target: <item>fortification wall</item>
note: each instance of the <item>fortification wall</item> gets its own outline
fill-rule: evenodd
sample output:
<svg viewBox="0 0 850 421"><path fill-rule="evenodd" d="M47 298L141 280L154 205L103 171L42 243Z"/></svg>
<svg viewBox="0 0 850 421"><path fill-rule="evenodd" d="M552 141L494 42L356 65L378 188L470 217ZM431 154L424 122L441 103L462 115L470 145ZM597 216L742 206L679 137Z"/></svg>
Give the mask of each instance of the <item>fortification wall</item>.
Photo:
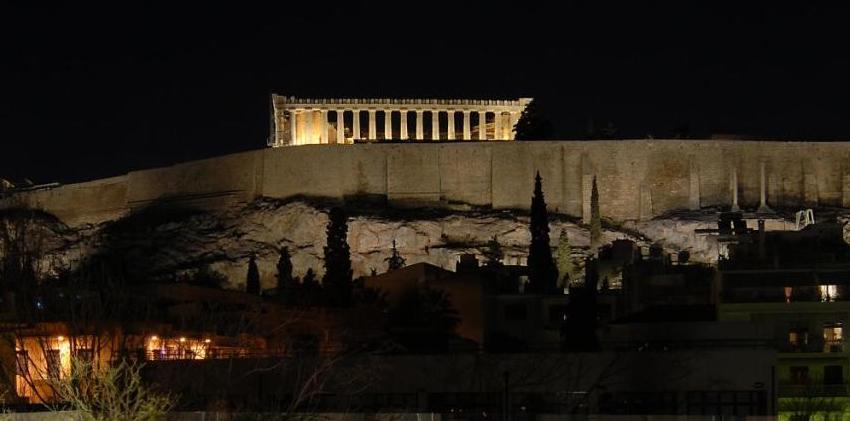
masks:
<svg viewBox="0 0 850 421"><path fill-rule="evenodd" d="M61 186L56 188L35 191L18 194L0 201L0 209L14 207L27 207L44 210L53 214L69 225L77 225L87 223L96 223L117 218L124 214L127 209L127 175L114 177L87 182Z"/></svg>
<svg viewBox="0 0 850 421"><path fill-rule="evenodd" d="M70 224L97 222L147 204L166 201L210 208L248 201L260 196L279 198L306 196L344 200L358 196L381 196L398 206L476 206L500 208L528 208L536 170L544 179L544 191L551 210L575 216L588 217L591 179L597 176L602 215L616 220L647 219L672 210L731 205L733 179L737 176L738 202L743 209L755 209L759 203L764 165L764 187L769 205L780 207L819 206L850 207L850 142L809 143L781 142L668 140L624 140L620 141L579 141L340 145L313 145L258 150L130 173L122 176L22 194L0 203L4 207L25 204L52 212Z"/></svg>

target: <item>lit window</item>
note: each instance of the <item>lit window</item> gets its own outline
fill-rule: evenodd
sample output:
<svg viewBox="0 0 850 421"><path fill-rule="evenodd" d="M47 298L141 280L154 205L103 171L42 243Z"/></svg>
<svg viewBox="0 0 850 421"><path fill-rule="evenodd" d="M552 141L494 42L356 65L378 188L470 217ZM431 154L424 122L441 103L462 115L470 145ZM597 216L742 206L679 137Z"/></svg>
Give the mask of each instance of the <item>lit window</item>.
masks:
<svg viewBox="0 0 850 421"><path fill-rule="evenodd" d="M841 323L832 323L830 324L825 324L823 330L824 348L824 352L842 352L843 344L843 327Z"/></svg>
<svg viewBox="0 0 850 421"><path fill-rule="evenodd" d="M837 285L820 285L819 287L820 297L822 302L830 302L835 300L838 296Z"/></svg>
<svg viewBox="0 0 850 421"><path fill-rule="evenodd" d="M47 365L47 370L48 378L53 379L60 379L61 367L61 355L60 350L56 349L55 350L51 349L45 351L45 357Z"/></svg>
<svg viewBox="0 0 850 421"><path fill-rule="evenodd" d="M788 338L789 344L792 348L801 348L805 347L808 343L808 330L803 328L797 328L793 329L790 329Z"/></svg>

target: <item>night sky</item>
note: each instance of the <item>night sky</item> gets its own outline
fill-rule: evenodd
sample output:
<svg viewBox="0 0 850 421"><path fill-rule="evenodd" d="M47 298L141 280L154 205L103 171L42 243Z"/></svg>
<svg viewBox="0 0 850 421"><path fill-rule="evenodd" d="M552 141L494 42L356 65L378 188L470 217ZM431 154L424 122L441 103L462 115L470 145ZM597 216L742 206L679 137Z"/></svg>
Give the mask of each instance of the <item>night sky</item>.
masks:
<svg viewBox="0 0 850 421"><path fill-rule="evenodd" d="M325 2L299 2L310 7L295 7L284 1L274 9L234 10L239 1L218 7L211 2L180 6L109 9L81 6L82 1L58 8L0 5L0 137L0 178L69 182L120 174L132 170L263 147L268 133L269 92L310 97L418 97L495 98L536 97L563 139L583 139L591 119L596 125L613 124L622 138L667 137L684 132L695 138L728 132L756 138L850 140L850 27L847 10L803 8L804 2L794 2L794 7L722 5L715 2L638 3L625 7L618 2L548 2L544 5L458 2L350 2L341 7Z"/></svg>

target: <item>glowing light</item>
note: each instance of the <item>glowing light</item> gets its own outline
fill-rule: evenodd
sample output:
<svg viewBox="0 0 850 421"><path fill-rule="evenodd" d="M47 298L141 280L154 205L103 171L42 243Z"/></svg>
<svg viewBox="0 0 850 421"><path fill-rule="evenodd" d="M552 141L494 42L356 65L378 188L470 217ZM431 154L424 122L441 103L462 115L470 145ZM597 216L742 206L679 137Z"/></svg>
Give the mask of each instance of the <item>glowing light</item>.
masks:
<svg viewBox="0 0 850 421"><path fill-rule="evenodd" d="M837 285L820 285L819 288L820 293L822 302L830 302L835 300L838 298L838 294Z"/></svg>
<svg viewBox="0 0 850 421"><path fill-rule="evenodd" d="M60 336L62 335L56 337L57 341L64 341L65 337L64 339L64 336Z"/></svg>
<svg viewBox="0 0 850 421"><path fill-rule="evenodd" d="M205 339L204 342L206 343L210 343L211 341L211 339Z"/></svg>
<svg viewBox="0 0 850 421"><path fill-rule="evenodd" d="M180 337L179 339L179 343L180 342L182 343L186 341L186 338L184 337Z"/></svg>
<svg viewBox="0 0 850 421"><path fill-rule="evenodd" d="M156 335L152 335L150 338L151 341L155 341L159 340L158 336Z"/></svg>

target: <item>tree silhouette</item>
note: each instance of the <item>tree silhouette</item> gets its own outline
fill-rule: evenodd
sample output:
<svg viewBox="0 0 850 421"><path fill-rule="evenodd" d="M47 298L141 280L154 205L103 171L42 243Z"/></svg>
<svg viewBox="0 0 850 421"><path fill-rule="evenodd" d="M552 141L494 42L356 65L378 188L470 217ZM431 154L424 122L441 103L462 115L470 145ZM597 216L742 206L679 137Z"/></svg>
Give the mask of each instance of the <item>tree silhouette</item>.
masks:
<svg viewBox="0 0 850 421"><path fill-rule="evenodd" d="M593 177L590 204L591 217L590 232L590 238L591 252L595 254L598 248L601 244L601 218L599 206L599 194L597 185L596 176Z"/></svg>
<svg viewBox="0 0 850 421"><path fill-rule="evenodd" d="M305 290L316 290L321 288L321 285L318 283L315 272L312 268L308 268L302 279L302 285Z"/></svg>
<svg viewBox="0 0 850 421"><path fill-rule="evenodd" d="M296 286L292 273L293 267L290 254L287 247L282 247L280 251L280 256L276 267L277 269L277 292L279 297L284 301L291 301L294 290Z"/></svg>
<svg viewBox="0 0 850 421"><path fill-rule="evenodd" d="M485 285L488 292L500 294L506 293L517 294L518 287L514 279L510 279L503 263L504 253L496 235L491 240L489 240L483 253L485 259L484 264L484 269L488 274L492 281Z"/></svg>
<svg viewBox="0 0 850 421"><path fill-rule="evenodd" d="M574 267L574 263L572 259L572 248L566 230L562 230L559 237L559 243L557 251L557 266L560 280L559 285L561 287L567 287L573 276Z"/></svg>
<svg viewBox="0 0 850 421"><path fill-rule="evenodd" d="M260 295L260 277L254 254L249 257L248 268L246 282L246 292L250 294Z"/></svg>
<svg viewBox="0 0 850 421"><path fill-rule="evenodd" d="M504 257L503 251L496 235L494 235L491 240L489 240L483 254L485 258L484 266L491 269L500 269L504 266L502 261Z"/></svg>
<svg viewBox="0 0 850 421"><path fill-rule="evenodd" d="M391 271L399 269L405 266L406 262L404 258L399 254L396 244L395 239L392 242L391 256L385 259L388 265L388 271Z"/></svg>
<svg viewBox="0 0 850 421"><path fill-rule="evenodd" d="M349 246L347 240L347 216L342 208L335 207L330 210L327 231L327 244L324 248L324 260L325 272L322 283L331 305L346 306L350 304L352 293L352 272Z"/></svg>
<svg viewBox="0 0 850 421"><path fill-rule="evenodd" d="M552 127L550 122L543 116L536 100L532 100L523 111L515 127L515 140L547 140L552 138Z"/></svg>
<svg viewBox="0 0 850 421"><path fill-rule="evenodd" d="M542 179L538 171L535 178L535 184L531 207L530 229L531 233L531 241L528 258L529 283L525 290L532 293L550 293L554 291L557 277L557 273L551 252L547 209L542 188Z"/></svg>

